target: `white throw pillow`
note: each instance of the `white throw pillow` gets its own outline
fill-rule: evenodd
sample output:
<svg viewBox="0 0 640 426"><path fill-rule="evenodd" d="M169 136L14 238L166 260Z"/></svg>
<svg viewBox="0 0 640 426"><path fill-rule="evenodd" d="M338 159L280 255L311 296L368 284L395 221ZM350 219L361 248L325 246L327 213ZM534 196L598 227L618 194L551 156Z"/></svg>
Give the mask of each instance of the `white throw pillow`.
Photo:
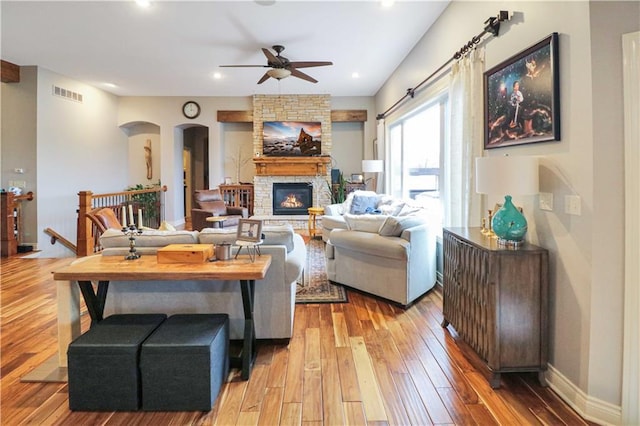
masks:
<svg viewBox="0 0 640 426"><path fill-rule="evenodd" d="M397 201L391 203L380 205L378 206L378 210L383 214L387 215L394 216L398 215L404 206L405 204L404 202L400 200L395 200Z"/></svg>
<svg viewBox="0 0 640 426"><path fill-rule="evenodd" d="M378 233L383 223L385 222L386 216L382 215L378 215L362 214L358 215L346 214L344 216L348 229L354 231L358 231L372 233Z"/></svg>
<svg viewBox="0 0 640 426"><path fill-rule="evenodd" d="M421 225L427 223L425 216L408 216L400 217L388 216L378 231L381 236L388 236L399 237L404 230L412 227Z"/></svg>

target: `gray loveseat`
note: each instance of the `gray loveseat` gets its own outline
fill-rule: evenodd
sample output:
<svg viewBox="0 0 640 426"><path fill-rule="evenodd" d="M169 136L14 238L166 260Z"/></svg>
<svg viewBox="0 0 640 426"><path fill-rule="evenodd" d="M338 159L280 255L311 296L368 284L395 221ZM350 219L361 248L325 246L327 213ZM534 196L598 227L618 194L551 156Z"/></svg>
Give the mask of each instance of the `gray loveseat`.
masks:
<svg viewBox="0 0 640 426"><path fill-rule="evenodd" d="M109 288L105 309L105 316L116 313L227 313L230 321L230 335L232 339L243 339L244 318L240 286L237 281L186 281L172 282L124 281L111 284ZM265 239L260 252L272 256L272 262L265 279L256 281L254 310L257 339L289 339L292 334L295 304L296 283L303 270L307 254L304 241L289 225L263 227ZM143 255L156 255L157 249L170 244L210 243L235 242L236 229L206 229L200 231L146 231L136 239L137 250ZM107 230L100 239L104 248L102 256L125 255L128 251L128 238L117 230Z"/></svg>

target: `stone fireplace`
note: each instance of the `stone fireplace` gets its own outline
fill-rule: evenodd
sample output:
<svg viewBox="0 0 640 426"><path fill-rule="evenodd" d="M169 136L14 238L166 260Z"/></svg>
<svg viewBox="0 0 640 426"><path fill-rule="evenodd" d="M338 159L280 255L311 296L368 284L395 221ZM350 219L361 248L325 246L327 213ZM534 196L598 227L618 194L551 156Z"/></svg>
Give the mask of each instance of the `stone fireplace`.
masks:
<svg viewBox="0 0 640 426"><path fill-rule="evenodd" d="M331 112L330 95L253 95L253 146L255 155L256 175L254 179L254 215L268 224L290 223L297 229L306 228L308 216L307 208L330 204L330 194L328 190L330 182L330 161L329 157L263 157L263 122L270 121L320 122L322 135L321 152L329 156L332 148L331 127ZM310 191L308 195L301 195L305 200L305 206L296 209L282 210L274 206L274 184L295 184ZM282 169L282 164L287 164L286 170Z"/></svg>
<svg viewBox="0 0 640 426"><path fill-rule="evenodd" d="M272 207L274 215L304 215L308 214L308 208L313 206L313 187L311 182L304 182L300 183L296 182L287 183L279 182L274 182L272 186Z"/></svg>

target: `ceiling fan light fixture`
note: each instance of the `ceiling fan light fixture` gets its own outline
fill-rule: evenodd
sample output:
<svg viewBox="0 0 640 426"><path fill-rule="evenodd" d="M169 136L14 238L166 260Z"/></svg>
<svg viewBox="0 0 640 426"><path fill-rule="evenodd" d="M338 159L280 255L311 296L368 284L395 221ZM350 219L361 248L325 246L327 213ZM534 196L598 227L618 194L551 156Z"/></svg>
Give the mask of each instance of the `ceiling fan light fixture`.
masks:
<svg viewBox="0 0 640 426"><path fill-rule="evenodd" d="M266 72L271 77L279 80L287 77L291 75L291 71L287 69L281 68L273 68Z"/></svg>

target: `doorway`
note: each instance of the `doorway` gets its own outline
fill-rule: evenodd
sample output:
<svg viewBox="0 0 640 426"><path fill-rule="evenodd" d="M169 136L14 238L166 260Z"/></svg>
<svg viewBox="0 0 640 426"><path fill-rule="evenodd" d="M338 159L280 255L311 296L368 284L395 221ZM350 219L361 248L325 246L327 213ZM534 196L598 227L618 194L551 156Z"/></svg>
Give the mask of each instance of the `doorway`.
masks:
<svg viewBox="0 0 640 426"><path fill-rule="evenodd" d="M193 197L196 190L204 189L208 189L209 175L209 128L205 126L194 126L183 130L183 176L184 198L184 217L191 217L191 210L194 205Z"/></svg>

